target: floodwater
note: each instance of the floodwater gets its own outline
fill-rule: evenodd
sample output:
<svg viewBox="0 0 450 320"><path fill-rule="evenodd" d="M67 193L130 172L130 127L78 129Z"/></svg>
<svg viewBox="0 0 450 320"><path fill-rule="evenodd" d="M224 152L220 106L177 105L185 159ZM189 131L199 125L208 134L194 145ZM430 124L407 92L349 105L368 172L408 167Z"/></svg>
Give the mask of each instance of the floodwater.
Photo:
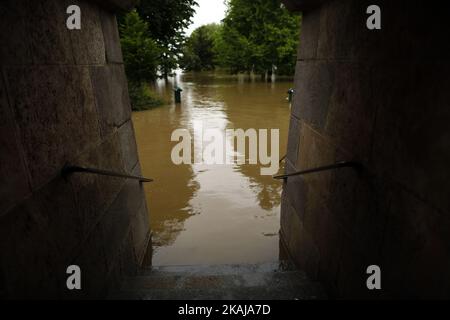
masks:
<svg viewBox="0 0 450 320"><path fill-rule="evenodd" d="M194 137L194 123L202 123L204 129L280 129L280 157L284 156L286 150L290 108L287 98L287 92L293 82L262 82L242 77L208 74L184 74L168 81L160 81L154 89L170 103L158 108L133 114L133 118L143 174L156 180L146 186L146 195L150 213L153 246L152 261L153 266L168 265L234 264L277 261L279 257L280 203L282 183L269 176L261 176L260 165L237 165L173 164L171 157L172 148L179 143L171 141L172 132L177 129L189 129ZM174 84L182 88L182 104L176 105L173 101L172 92ZM234 143L232 139L226 140L227 145Z"/></svg>

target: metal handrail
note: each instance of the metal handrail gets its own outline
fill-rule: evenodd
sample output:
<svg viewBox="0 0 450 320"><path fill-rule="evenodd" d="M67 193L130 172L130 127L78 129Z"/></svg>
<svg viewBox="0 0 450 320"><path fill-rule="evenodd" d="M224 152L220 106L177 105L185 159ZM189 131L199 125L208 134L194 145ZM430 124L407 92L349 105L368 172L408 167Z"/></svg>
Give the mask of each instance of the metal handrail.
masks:
<svg viewBox="0 0 450 320"><path fill-rule="evenodd" d="M323 166L291 173L282 175L278 175L273 177L275 179L286 179L290 177L303 175L312 173L325 171L342 168L353 168L357 170L361 170L363 167L361 163L354 161L342 161L344 162L339 162L331 165Z"/></svg>
<svg viewBox="0 0 450 320"><path fill-rule="evenodd" d="M105 170L93 168L89 168L77 166L72 166L66 165L62 170L62 176L65 177L71 174L76 173L84 173L101 175L106 176L122 178L127 179L137 180L141 182L145 182L147 183L155 181L152 179L138 176L126 174L127 173L121 173Z"/></svg>

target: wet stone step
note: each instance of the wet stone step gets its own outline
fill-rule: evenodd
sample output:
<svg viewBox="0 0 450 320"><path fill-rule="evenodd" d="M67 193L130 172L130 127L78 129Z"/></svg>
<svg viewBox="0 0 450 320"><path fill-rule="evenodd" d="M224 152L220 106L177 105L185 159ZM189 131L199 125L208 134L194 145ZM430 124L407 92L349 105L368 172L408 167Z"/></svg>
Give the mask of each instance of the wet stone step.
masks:
<svg viewBox="0 0 450 320"><path fill-rule="evenodd" d="M294 265L293 265L287 261L280 261L276 262L271 262L256 264L240 264L218 265L198 265L176 266L160 266L144 269L143 275L153 275L158 274L171 275L180 274L184 275L188 274L195 275L228 275L250 273L275 272L297 271Z"/></svg>
<svg viewBox="0 0 450 320"><path fill-rule="evenodd" d="M128 280L124 285L121 292L113 298L120 299L171 300L258 300L285 300L320 299L325 297L322 289L317 283L310 281L302 271L295 270L292 266L281 265L277 262L268 264L248 265L189 266L176 266L160 267L144 270L140 276Z"/></svg>

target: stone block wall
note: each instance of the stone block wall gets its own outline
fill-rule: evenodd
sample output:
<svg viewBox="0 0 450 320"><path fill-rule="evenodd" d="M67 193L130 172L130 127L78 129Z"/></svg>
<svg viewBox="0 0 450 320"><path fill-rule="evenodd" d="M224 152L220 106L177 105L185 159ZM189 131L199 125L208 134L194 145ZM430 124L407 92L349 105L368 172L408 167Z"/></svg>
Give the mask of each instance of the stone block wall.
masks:
<svg viewBox="0 0 450 320"><path fill-rule="evenodd" d="M450 166L450 93L449 28L443 11L426 1L364 1L354 0L312 1L290 0L289 7L303 10L303 20L295 83L295 97L292 109L286 172L291 172L348 160L359 160L365 167L359 174L352 169L341 169L291 178L284 184L281 231L284 244L297 264L325 285L332 298L450 298L450 241ZM382 291L369 291L366 286L368 265L380 265L382 273ZM382 30L366 29L367 6L378 4L382 11Z"/></svg>
<svg viewBox="0 0 450 320"><path fill-rule="evenodd" d="M102 298L125 276L133 274L143 259L150 237L148 216L143 189L139 182L94 175L75 174L63 180L61 170L66 163L140 175L140 170L131 116L131 111L115 15L111 8L119 8L121 1L106 2L45 0L5 0L0 5L0 267L0 298ZM66 267L74 264L80 266L82 271L82 291L69 292L66 287ZM66 27L66 8L71 4L80 5L82 29L70 31Z"/></svg>

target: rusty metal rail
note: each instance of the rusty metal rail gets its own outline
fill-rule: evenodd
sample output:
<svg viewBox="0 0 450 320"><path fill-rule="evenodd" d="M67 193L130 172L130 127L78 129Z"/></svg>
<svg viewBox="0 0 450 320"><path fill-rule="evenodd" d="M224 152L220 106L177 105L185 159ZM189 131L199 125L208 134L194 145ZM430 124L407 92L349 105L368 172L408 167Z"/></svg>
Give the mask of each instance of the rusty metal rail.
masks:
<svg viewBox="0 0 450 320"><path fill-rule="evenodd" d="M100 175L105 176L121 178L126 179L138 180L138 181L147 183L155 181L152 179L133 175L105 170L93 168L89 168L77 166L66 165L62 170L62 177L66 177L71 174L78 173L83 173Z"/></svg>
<svg viewBox="0 0 450 320"><path fill-rule="evenodd" d="M309 169L287 174L274 176L273 178L276 179L286 179L290 177L303 175L317 172L321 172L331 170L342 168L352 168L357 170L360 171L363 167L361 163L354 161L342 161L344 162L339 162L331 165L323 166Z"/></svg>

